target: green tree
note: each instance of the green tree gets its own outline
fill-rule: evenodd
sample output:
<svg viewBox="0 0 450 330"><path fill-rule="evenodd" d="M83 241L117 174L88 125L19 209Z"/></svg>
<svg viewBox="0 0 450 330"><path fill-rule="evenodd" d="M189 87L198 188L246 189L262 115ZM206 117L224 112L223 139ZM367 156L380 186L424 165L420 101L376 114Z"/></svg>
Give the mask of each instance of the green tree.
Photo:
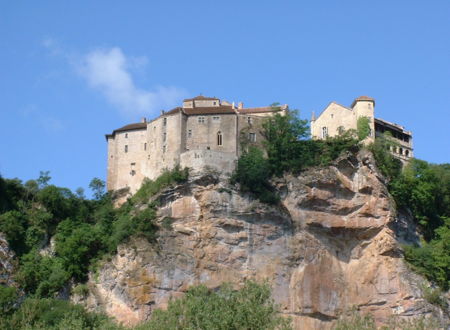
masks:
<svg viewBox="0 0 450 330"><path fill-rule="evenodd" d="M273 116L268 118L263 124L262 134L265 139L264 144L268 159L268 163L272 174L279 176L284 172L297 168L298 164L295 157L298 153L298 147L297 143L299 140L307 138L309 135L309 128L307 124L307 120L302 120L297 117L297 111L289 109L285 115L276 114Z"/></svg>
<svg viewBox="0 0 450 330"><path fill-rule="evenodd" d="M225 330L242 329L291 329L290 320L279 316L277 307L270 296L270 289L268 285L248 281L241 290L232 290L230 285L224 285L217 291L210 290L204 286L191 287L184 297L170 302L167 310L155 310L150 321L136 328L137 330L156 329L221 329Z"/></svg>
<svg viewBox="0 0 450 330"><path fill-rule="evenodd" d="M239 182L241 191L254 193L261 201L266 202L273 203L276 201L276 197L272 191L269 181L271 174L269 162L264 156L263 151L251 145L247 151L244 151L239 160L231 180L233 182Z"/></svg>
<svg viewBox="0 0 450 330"><path fill-rule="evenodd" d="M93 191L95 200L96 199L99 200L103 198L105 193L105 188L106 186L104 181L98 178L93 178L90 183L89 186L89 188Z"/></svg>

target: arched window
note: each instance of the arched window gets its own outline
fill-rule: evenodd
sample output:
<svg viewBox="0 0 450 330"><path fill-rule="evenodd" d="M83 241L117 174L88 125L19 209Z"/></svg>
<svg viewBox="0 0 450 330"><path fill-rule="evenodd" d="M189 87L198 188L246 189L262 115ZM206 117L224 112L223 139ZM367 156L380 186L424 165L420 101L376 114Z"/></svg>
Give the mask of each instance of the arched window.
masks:
<svg viewBox="0 0 450 330"><path fill-rule="evenodd" d="M400 148L399 151L400 155L403 155L403 148Z"/></svg>
<svg viewBox="0 0 450 330"><path fill-rule="evenodd" d="M217 144L218 146L222 146L222 134L220 130L217 134Z"/></svg>
<svg viewBox="0 0 450 330"><path fill-rule="evenodd" d="M405 150L405 153L406 157L409 157L409 150Z"/></svg>
<svg viewBox="0 0 450 330"><path fill-rule="evenodd" d="M322 127L322 138L326 138L328 135L328 128L326 127Z"/></svg>

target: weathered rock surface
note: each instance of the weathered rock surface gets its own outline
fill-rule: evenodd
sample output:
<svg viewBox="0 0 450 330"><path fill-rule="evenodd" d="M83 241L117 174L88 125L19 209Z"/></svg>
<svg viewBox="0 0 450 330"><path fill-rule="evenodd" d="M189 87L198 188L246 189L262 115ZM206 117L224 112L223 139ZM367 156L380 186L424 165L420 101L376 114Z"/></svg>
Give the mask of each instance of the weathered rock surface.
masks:
<svg viewBox="0 0 450 330"><path fill-rule="evenodd" d="M281 205L275 207L262 204L247 196L242 195L213 176L193 177L188 184L164 191L160 197L161 206L159 212L160 222L171 222L172 229L162 229L156 245L137 239L119 249L118 254L103 266L97 277L91 276L90 293L84 302L88 307L101 309L125 324L134 324L149 318L153 309L165 307L170 298L181 296L189 286L201 283L214 288L225 282L232 282L238 287L246 279L268 280L272 287L273 296L284 314L291 316L296 329L329 329L341 313L354 306L365 312L371 312L379 323L383 323L391 316L413 317L435 313L436 309L422 299L417 277L410 272L404 263L395 230L398 219L382 177L377 172L370 154L360 153L341 158L328 168L308 171L298 176L289 175L274 182L281 197Z"/></svg>
<svg viewBox="0 0 450 330"><path fill-rule="evenodd" d="M3 233L0 233L0 285L15 286L16 284L14 280L14 275L17 269L17 262L15 258L15 255L11 248L10 248L5 236Z"/></svg>

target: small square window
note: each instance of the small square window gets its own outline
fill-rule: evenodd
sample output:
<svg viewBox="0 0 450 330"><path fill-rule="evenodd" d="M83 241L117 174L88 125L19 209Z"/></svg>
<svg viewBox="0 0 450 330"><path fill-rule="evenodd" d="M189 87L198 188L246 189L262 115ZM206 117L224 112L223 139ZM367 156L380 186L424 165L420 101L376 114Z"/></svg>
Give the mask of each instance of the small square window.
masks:
<svg viewBox="0 0 450 330"><path fill-rule="evenodd" d="M166 141L166 134L164 131L163 136L163 141Z"/></svg>
<svg viewBox="0 0 450 330"><path fill-rule="evenodd" d="M215 116L212 118L213 122L220 122L220 117L219 116Z"/></svg>
<svg viewBox="0 0 450 330"><path fill-rule="evenodd" d="M125 138L128 138L128 133L125 133Z"/></svg>
<svg viewBox="0 0 450 330"><path fill-rule="evenodd" d="M198 123L204 123L205 121L205 117L201 116L199 117L198 118Z"/></svg>
<svg viewBox="0 0 450 330"><path fill-rule="evenodd" d="M188 135L187 133L188 138L191 138L192 136L192 130L188 130Z"/></svg>

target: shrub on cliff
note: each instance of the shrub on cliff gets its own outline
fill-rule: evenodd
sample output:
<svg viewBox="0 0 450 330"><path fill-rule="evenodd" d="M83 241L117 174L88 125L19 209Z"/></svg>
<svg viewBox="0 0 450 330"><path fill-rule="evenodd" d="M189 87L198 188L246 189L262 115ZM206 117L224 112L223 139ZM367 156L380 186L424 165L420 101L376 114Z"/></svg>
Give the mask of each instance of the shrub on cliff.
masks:
<svg viewBox="0 0 450 330"><path fill-rule="evenodd" d="M137 327L136 330L177 329L225 329L229 330L236 329L291 329L290 320L279 315L277 307L271 298L269 285L265 284L258 284L249 280L241 290L233 291L229 285L224 285L217 291L211 290L202 285L190 288L183 298L170 301L167 310L155 310L150 321Z"/></svg>
<svg viewBox="0 0 450 330"><path fill-rule="evenodd" d="M231 181L232 183L239 182L241 191L246 192L251 192L257 196L262 202L272 203L276 202L277 199L271 188L269 181L271 174L269 162L264 156L263 152L259 149L253 146L251 146L248 151L245 151L239 159L235 170L232 176Z"/></svg>

